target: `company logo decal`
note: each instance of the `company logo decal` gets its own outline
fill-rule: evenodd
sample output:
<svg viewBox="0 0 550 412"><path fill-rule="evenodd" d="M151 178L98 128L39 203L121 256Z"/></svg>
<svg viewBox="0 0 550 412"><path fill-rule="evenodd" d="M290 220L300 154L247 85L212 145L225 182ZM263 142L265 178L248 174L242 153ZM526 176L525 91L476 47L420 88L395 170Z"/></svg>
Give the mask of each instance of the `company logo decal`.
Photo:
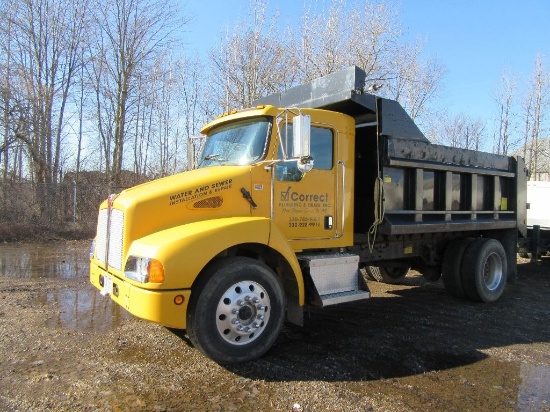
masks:
<svg viewBox="0 0 550 412"><path fill-rule="evenodd" d="M203 197L229 189L232 187L232 179L225 180L202 186L197 188L184 191L169 196L169 205L172 206L190 201L199 199Z"/></svg>
<svg viewBox="0 0 550 412"><path fill-rule="evenodd" d="M285 190L281 191L278 205L281 213L288 216L287 224L289 228L298 228L323 229L323 219L328 216L332 216L333 212L332 207L331 200L328 192L322 193L305 193L298 190L293 190L291 185Z"/></svg>
<svg viewBox="0 0 550 412"><path fill-rule="evenodd" d="M291 191L292 187L289 185L287 190L280 193L280 202L316 202L325 203L329 202L329 197L328 193L320 194L310 194L302 193L295 191Z"/></svg>

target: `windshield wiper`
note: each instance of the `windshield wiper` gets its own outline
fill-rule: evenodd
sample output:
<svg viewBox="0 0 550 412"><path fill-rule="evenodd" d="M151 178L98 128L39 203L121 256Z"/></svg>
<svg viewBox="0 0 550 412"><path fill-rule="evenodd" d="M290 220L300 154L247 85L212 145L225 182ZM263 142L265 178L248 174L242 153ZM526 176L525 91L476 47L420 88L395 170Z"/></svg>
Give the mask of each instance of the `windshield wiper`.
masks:
<svg viewBox="0 0 550 412"><path fill-rule="evenodd" d="M206 156L205 155L204 160L213 160L217 158L218 156L219 158L219 154L210 154Z"/></svg>

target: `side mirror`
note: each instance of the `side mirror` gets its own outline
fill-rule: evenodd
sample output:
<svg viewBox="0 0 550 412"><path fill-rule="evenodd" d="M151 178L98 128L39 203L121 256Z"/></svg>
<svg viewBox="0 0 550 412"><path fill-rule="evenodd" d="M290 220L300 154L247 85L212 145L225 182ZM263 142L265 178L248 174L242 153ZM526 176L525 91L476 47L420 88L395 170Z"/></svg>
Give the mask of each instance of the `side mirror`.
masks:
<svg viewBox="0 0 550 412"><path fill-rule="evenodd" d="M297 166L301 173L306 173L312 170L313 166L313 160L310 154L311 124L310 116L306 115L299 115L294 117L293 122L293 157L299 158Z"/></svg>
<svg viewBox="0 0 550 412"><path fill-rule="evenodd" d="M296 115L293 120L293 157L297 157L301 158L310 156L310 145L311 125L311 121L310 116L306 115Z"/></svg>

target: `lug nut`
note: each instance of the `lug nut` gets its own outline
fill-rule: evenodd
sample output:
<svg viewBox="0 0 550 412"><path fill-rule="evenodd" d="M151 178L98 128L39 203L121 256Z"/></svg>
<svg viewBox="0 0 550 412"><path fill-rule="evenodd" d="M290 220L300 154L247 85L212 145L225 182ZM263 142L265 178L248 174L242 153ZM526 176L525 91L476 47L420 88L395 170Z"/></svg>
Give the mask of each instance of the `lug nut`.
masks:
<svg viewBox="0 0 550 412"><path fill-rule="evenodd" d="M258 328L261 326L256 322L252 325L252 326L257 329Z"/></svg>
<svg viewBox="0 0 550 412"><path fill-rule="evenodd" d="M237 331L243 331L244 329L242 325L238 325L236 328Z"/></svg>
<svg viewBox="0 0 550 412"><path fill-rule="evenodd" d="M231 321L232 324L238 324L240 323L239 319L235 318L234 317Z"/></svg>
<svg viewBox="0 0 550 412"><path fill-rule="evenodd" d="M261 300L257 297L253 298L252 302L255 304L259 303L260 301Z"/></svg>
<svg viewBox="0 0 550 412"><path fill-rule="evenodd" d="M258 306L257 304L257 309L260 310L264 310L265 308L265 306L260 304Z"/></svg>
<svg viewBox="0 0 550 412"><path fill-rule="evenodd" d="M257 319L262 320L266 319L265 318L265 316L260 314L261 315L257 315Z"/></svg>
<svg viewBox="0 0 550 412"><path fill-rule="evenodd" d="M238 300L237 303L238 306L243 306L244 304L245 303L241 300Z"/></svg>
<svg viewBox="0 0 550 412"><path fill-rule="evenodd" d="M246 302L249 302L251 300L250 296L247 296L244 298Z"/></svg>

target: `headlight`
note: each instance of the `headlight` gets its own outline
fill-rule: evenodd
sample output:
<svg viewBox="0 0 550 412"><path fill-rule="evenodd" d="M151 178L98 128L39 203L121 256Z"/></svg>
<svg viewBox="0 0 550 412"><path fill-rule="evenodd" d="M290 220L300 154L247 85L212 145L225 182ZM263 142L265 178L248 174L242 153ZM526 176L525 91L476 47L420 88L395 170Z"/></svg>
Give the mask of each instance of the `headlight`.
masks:
<svg viewBox="0 0 550 412"><path fill-rule="evenodd" d="M141 283L162 283L164 280L164 268L161 262L155 259L149 258L130 256L126 262L125 271L125 277L129 279L137 281Z"/></svg>

